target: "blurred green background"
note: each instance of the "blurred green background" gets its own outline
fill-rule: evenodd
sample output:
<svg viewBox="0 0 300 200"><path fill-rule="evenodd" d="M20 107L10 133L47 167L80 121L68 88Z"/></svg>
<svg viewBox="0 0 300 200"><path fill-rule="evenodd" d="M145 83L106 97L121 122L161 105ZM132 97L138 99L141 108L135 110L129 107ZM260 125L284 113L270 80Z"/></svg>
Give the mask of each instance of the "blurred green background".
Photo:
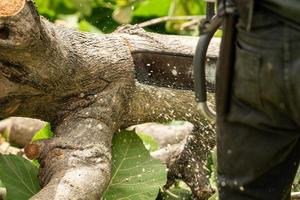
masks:
<svg viewBox="0 0 300 200"><path fill-rule="evenodd" d="M41 15L45 16L48 20L58 23L63 23L70 27L77 28L82 31L105 33L109 33L113 31L121 24L134 24L143 22L155 18L166 16L184 16L205 15L205 0L35 0L35 3ZM146 27L147 30L162 33L171 34L198 35L197 21L188 21L182 20L180 21L170 21Z"/></svg>

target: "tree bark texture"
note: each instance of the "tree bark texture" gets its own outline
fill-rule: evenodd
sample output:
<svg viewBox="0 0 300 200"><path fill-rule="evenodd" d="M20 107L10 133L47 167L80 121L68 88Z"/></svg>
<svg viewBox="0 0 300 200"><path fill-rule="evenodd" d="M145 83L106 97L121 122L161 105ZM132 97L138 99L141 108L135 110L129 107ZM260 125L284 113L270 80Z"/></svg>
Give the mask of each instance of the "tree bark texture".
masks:
<svg viewBox="0 0 300 200"><path fill-rule="evenodd" d="M12 116L35 118L50 122L56 135L53 139L38 142L39 149L38 158L41 163L39 178L43 189L31 199L37 200L52 199L62 200L73 199L99 199L109 182L111 169L111 141L114 133L120 129L134 124L152 121L185 120L192 122L196 127L181 153L173 157L176 166L170 176L182 176L192 188L194 194L200 198L202 190L207 184L206 173L203 166L210 149L214 144L214 138L213 127L203 118L191 91L192 81L191 64L198 38L154 34L145 32L141 29L130 26L121 27L114 33L107 35L99 35L80 32L50 23L38 14L32 0L15 0L13 5L10 0L0 0L0 118L8 118ZM209 52L211 69L214 69L218 50L218 41L215 41ZM15 129L15 135L23 131ZM5 125L0 121L0 127ZM10 124L23 124L10 122Z"/></svg>

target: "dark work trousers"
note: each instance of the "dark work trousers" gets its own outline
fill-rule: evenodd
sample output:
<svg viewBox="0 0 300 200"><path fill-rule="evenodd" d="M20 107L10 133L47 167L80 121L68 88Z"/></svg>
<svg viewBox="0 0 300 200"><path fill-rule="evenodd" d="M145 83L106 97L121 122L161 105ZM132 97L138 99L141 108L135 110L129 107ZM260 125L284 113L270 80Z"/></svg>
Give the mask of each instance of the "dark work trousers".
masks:
<svg viewBox="0 0 300 200"><path fill-rule="evenodd" d="M286 200L290 199L291 186L299 164L300 152L300 38L300 32L263 10L254 12L253 22L251 31L246 31L243 22L238 22L238 30L236 48L236 54L229 111L225 116L217 118L217 131L218 183L220 200Z"/></svg>

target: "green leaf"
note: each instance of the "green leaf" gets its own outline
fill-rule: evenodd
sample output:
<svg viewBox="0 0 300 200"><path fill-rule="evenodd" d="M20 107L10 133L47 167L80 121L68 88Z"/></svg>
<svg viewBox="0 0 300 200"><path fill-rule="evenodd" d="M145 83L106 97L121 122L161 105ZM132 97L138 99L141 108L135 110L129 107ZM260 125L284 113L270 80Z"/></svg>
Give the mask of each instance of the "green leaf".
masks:
<svg viewBox="0 0 300 200"><path fill-rule="evenodd" d="M38 192L40 188L37 176L38 172L38 168L37 168L24 158L14 155L0 155L0 178L2 182L5 186L7 191L6 200L28 200L32 196Z"/></svg>
<svg viewBox="0 0 300 200"><path fill-rule="evenodd" d="M79 24L79 30L85 32L90 32L102 34L102 32L96 27L91 24L85 20L81 20Z"/></svg>
<svg viewBox="0 0 300 200"><path fill-rule="evenodd" d="M45 128L40 129L34 136L32 139L32 141L35 141L43 139L48 139L53 137L53 131L52 133L50 123L48 123L43 127Z"/></svg>
<svg viewBox="0 0 300 200"><path fill-rule="evenodd" d="M50 2L50 0L35 0L35 4L37 7L40 14L49 16L50 17L54 17L55 15L55 11L52 9L50 9L50 5L51 3L53 7L57 5L53 5L53 2Z"/></svg>
<svg viewBox="0 0 300 200"><path fill-rule="evenodd" d="M120 7L127 6L131 4L132 3L128 0L116 0L116 5Z"/></svg>
<svg viewBox="0 0 300 200"><path fill-rule="evenodd" d="M48 139L53 137L54 135L52 131L51 132L51 127L50 123L46 123L46 125L36 133L32 139L32 141L35 141L43 139ZM39 168L40 164L39 164L38 160L32 160L31 162L35 167Z"/></svg>
<svg viewBox="0 0 300 200"><path fill-rule="evenodd" d="M147 17L155 16L159 17L168 15L168 11L171 3L171 0L146 0L137 5L137 9L134 11L134 15L136 16L140 16Z"/></svg>
<svg viewBox="0 0 300 200"><path fill-rule="evenodd" d="M147 150L153 152L151 151L155 151L159 149L158 143L156 142L154 138L150 136L143 133L137 133L137 134L143 142L144 145Z"/></svg>
<svg viewBox="0 0 300 200"><path fill-rule="evenodd" d="M150 157L149 152L145 148L140 138L133 132L123 131L123 132L116 134L113 139L113 158L112 177L108 187L102 198L104 200L117 200L121 199L132 200L151 200L155 199L159 191L159 188L166 183L166 167L161 162Z"/></svg>
<svg viewBox="0 0 300 200"><path fill-rule="evenodd" d="M170 6L169 12L168 15L171 16L177 16L196 15L204 15L205 13L205 1L195 0L173 0ZM178 21L168 21L166 24L166 28L168 32L174 32L181 33L181 25L188 21L180 20Z"/></svg>
<svg viewBox="0 0 300 200"><path fill-rule="evenodd" d="M75 6L73 1L71 0L62 0L62 1L67 8L71 9L75 9Z"/></svg>

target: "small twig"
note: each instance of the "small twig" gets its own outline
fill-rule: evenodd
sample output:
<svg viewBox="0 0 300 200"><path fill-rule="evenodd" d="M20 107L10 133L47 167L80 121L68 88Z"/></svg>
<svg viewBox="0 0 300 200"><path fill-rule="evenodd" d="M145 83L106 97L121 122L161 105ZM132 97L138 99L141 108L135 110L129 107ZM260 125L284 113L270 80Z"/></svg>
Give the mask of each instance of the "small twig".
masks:
<svg viewBox="0 0 300 200"><path fill-rule="evenodd" d="M194 29L195 26L201 22L197 19L194 20L192 20L188 22L182 24L180 28L181 30Z"/></svg>
<svg viewBox="0 0 300 200"><path fill-rule="evenodd" d="M300 200L300 192L292 192L291 195L292 200Z"/></svg>
<svg viewBox="0 0 300 200"><path fill-rule="evenodd" d="M204 16L166 16L164 17L157 18L144 22L143 22L139 24L136 25L141 28L142 28L153 25L164 22L169 21L188 20L186 21L195 20L199 20L199 21L204 18L206 17Z"/></svg>

